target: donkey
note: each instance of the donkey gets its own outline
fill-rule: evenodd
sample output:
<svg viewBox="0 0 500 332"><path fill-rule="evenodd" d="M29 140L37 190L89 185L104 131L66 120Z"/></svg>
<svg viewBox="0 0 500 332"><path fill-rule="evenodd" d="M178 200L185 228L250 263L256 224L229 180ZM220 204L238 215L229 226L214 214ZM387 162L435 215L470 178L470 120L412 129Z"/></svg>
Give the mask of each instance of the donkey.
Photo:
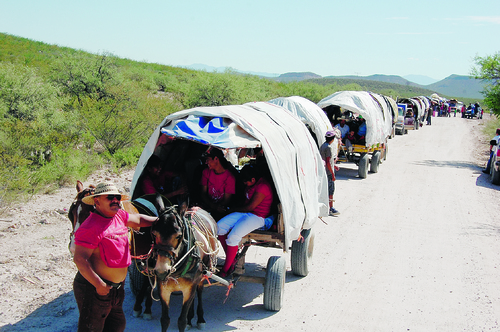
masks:
<svg viewBox="0 0 500 332"><path fill-rule="evenodd" d="M87 219L90 213L94 211L94 207L86 204L82 202L82 199L87 196L94 194L95 190L95 185L89 185L89 187L84 189L83 183L78 180L76 186L77 194L75 199L72 203L69 209L68 213L68 217L72 224L72 231L70 235L70 242L68 247L72 255L74 255L75 248L74 239L74 235L77 230L82 223Z"/></svg>
<svg viewBox="0 0 500 332"><path fill-rule="evenodd" d="M178 327L180 332L185 331L187 325L191 326L191 320L194 316L193 300L196 294L198 296L197 317L197 325L201 330L206 323L203 316L202 295L204 276L203 271L215 271L218 248L216 222L208 213L204 213L201 209L197 211L187 211L188 217L180 216L173 207L164 207L162 198L157 195L157 203L160 208L160 215L158 220L152 227L152 233L154 240L154 250L157 256L155 270L157 277L162 308L162 315L161 320L162 332L166 332L170 322L169 311L170 297L173 292L181 292L183 296L183 303L180 317L178 319Z"/></svg>

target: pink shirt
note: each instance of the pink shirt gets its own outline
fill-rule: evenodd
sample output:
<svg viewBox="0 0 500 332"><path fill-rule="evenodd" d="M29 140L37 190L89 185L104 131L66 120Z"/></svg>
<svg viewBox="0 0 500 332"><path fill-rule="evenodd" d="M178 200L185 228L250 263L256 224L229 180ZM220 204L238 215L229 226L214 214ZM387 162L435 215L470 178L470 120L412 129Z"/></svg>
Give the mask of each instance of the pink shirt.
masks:
<svg viewBox="0 0 500 332"><path fill-rule="evenodd" d="M213 202L217 202L223 199L223 198L226 193L231 194L235 194L235 178L233 174L228 170L227 170L220 174L216 174L213 170L207 168L203 170L200 184L203 186L207 186L208 190L208 195Z"/></svg>
<svg viewBox="0 0 500 332"><path fill-rule="evenodd" d="M85 220L75 233L75 244L92 249L99 247L101 259L109 268L119 268L128 267L131 262L131 257L129 248L128 231L126 224L130 215L125 210L119 210L117 214L112 218L106 218L95 212L91 213L89 217Z"/></svg>
<svg viewBox="0 0 500 332"><path fill-rule="evenodd" d="M265 178L260 178L254 186L245 188L245 194L246 200L245 204L249 202L256 192L264 193L265 197L261 203L256 207L252 213L263 218L265 218L269 216L271 210L271 206L273 201L273 195L271 186Z"/></svg>

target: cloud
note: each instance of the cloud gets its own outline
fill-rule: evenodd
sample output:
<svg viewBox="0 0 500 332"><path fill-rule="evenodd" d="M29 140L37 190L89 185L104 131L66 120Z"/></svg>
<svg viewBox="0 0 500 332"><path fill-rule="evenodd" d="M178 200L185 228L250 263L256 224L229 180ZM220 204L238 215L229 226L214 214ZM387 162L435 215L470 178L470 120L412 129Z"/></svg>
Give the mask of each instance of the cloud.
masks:
<svg viewBox="0 0 500 332"><path fill-rule="evenodd" d="M466 17L470 20L478 22L491 23L496 24L500 24L500 16L468 16L470 17Z"/></svg>
<svg viewBox="0 0 500 332"><path fill-rule="evenodd" d="M390 17L385 19L392 20L408 20L411 18L407 17Z"/></svg>

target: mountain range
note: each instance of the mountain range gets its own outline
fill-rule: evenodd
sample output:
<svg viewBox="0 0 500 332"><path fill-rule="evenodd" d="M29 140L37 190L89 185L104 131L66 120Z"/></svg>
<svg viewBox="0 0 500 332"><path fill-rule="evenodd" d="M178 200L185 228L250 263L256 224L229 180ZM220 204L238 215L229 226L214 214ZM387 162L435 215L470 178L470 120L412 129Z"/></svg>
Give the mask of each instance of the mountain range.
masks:
<svg viewBox="0 0 500 332"><path fill-rule="evenodd" d="M343 76L327 76L323 77L311 72L293 72L281 74L256 72L246 71L242 71L227 67L213 67L201 64L195 64L187 67L191 69L219 72L223 72L229 70L239 73L259 76L275 80L281 82L301 81L314 79L315 83L322 79L328 80L337 79L364 80L375 81L408 86L412 86L433 91L444 96L460 98L470 98L482 100L483 96L480 92L484 90L486 83L481 80L462 75L451 75L440 81L421 75L408 75L404 77L393 75L384 75L380 74L367 76L357 76L353 75Z"/></svg>

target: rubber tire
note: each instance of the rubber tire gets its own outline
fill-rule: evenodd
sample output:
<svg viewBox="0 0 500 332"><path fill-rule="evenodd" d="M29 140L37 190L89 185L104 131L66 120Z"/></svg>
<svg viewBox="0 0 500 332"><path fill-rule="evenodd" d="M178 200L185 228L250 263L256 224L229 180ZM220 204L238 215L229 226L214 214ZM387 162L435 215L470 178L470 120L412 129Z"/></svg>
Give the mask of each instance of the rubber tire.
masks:
<svg viewBox="0 0 500 332"><path fill-rule="evenodd" d="M264 286L264 309L271 311L278 311L282 308L284 291L286 272L286 261L285 257L279 256L273 256L268 259L266 274L266 278Z"/></svg>
<svg viewBox="0 0 500 332"><path fill-rule="evenodd" d="M304 240L302 243L296 240L292 242L291 255L291 269L293 274L297 276L304 277L308 275L309 271L309 264L311 263L314 247L314 239L315 235L312 229L305 229L300 232Z"/></svg>
<svg viewBox="0 0 500 332"><path fill-rule="evenodd" d="M490 180L492 184L499 185L500 183L500 172L495 171L495 167L493 166L491 166L490 175ZM493 160L492 163L493 165Z"/></svg>
<svg viewBox="0 0 500 332"><path fill-rule="evenodd" d="M365 154L360 158L358 166L358 174L360 178L366 178L368 173L369 158L369 154Z"/></svg>
<svg viewBox="0 0 500 332"><path fill-rule="evenodd" d="M377 150L373 153L370 164L370 172L375 173L377 173L378 172L381 161L381 152Z"/></svg>
<svg viewBox="0 0 500 332"><path fill-rule="evenodd" d="M146 280L145 276L137 269L134 259L132 262L129 266L128 268L129 282L130 288L134 296L137 296L139 290L142 288L143 284Z"/></svg>

